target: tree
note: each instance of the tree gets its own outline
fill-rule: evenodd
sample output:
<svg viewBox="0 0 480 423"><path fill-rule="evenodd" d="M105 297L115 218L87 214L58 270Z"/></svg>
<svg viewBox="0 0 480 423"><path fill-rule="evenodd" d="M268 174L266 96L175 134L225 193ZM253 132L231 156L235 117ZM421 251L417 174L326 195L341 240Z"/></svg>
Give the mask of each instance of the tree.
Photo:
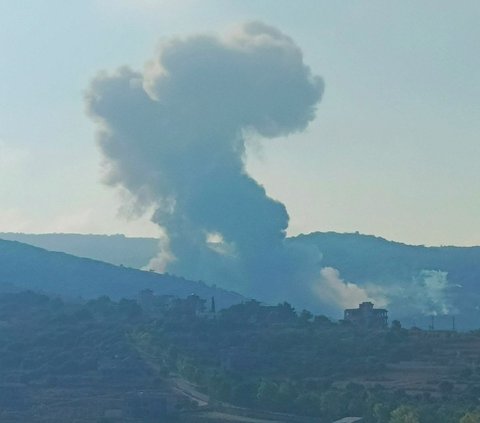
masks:
<svg viewBox="0 0 480 423"><path fill-rule="evenodd" d="M321 397L316 393L312 392L308 392L299 395L295 400L294 405L297 411L297 413L310 416L318 416L322 414L323 408L321 402Z"/></svg>
<svg viewBox="0 0 480 423"><path fill-rule="evenodd" d="M284 302L282 303L277 305L275 309L276 310L276 314L279 320L279 321L284 322L292 321L296 319L297 315L294 308L288 302Z"/></svg>
<svg viewBox="0 0 480 423"><path fill-rule="evenodd" d="M298 396L298 392L295 386L291 383L287 381L282 381L278 386L278 396L279 404L280 408L284 411L291 411L292 405L294 401Z"/></svg>
<svg viewBox="0 0 480 423"><path fill-rule="evenodd" d="M232 403L242 406L246 407L250 407L254 406L256 400L256 396L258 387L256 383L250 381L244 382L246 381L235 384L232 389L231 397Z"/></svg>
<svg viewBox="0 0 480 423"><path fill-rule="evenodd" d="M258 387L257 394L257 399L259 404L261 408L265 408L269 409L273 407L278 404L278 385L268 380L263 379L260 383Z"/></svg>
<svg viewBox="0 0 480 423"><path fill-rule="evenodd" d="M402 405L391 412L389 423L420 423L418 411L414 407Z"/></svg>
<svg viewBox="0 0 480 423"><path fill-rule="evenodd" d="M469 412L464 415L460 420L459 423L480 423L480 413L479 411L475 411L473 412Z"/></svg>
<svg viewBox="0 0 480 423"><path fill-rule="evenodd" d="M341 392L335 389L330 389L321 394L321 401L322 411L325 417L332 419L342 417L340 416L344 414L346 406L343 396Z"/></svg>
<svg viewBox="0 0 480 423"><path fill-rule="evenodd" d="M387 421L390 415L390 407L382 403L376 403L373 407L373 417L375 422L378 423L383 423Z"/></svg>
<svg viewBox="0 0 480 423"><path fill-rule="evenodd" d="M300 314L300 316L299 317L302 322L306 323L311 321L313 317L313 314L309 311L304 309Z"/></svg>

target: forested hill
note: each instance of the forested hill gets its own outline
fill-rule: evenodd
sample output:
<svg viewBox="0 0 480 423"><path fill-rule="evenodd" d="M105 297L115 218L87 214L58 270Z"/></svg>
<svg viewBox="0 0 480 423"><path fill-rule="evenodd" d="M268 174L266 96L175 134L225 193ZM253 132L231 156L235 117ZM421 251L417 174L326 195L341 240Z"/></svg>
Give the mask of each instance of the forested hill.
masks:
<svg viewBox="0 0 480 423"><path fill-rule="evenodd" d="M225 307L239 302L244 298L238 294L209 286L201 282L196 282L166 274L162 275L114 265L94 260L72 256L64 253L52 252L39 248L13 241L0 240L0 290L5 291L23 290L28 289L71 298L81 297L87 299L106 295L113 299L130 298L135 298L140 290L149 289L160 295L172 295L184 297L194 293L203 298L214 296L219 306Z"/></svg>
<svg viewBox="0 0 480 423"><path fill-rule="evenodd" d="M389 241L378 237L356 234L321 233L317 232L288 239L292 243L315 245L322 254L322 266L336 268L339 272L341 279L356 284L375 302L383 300L390 312L390 316L400 319L407 325L414 325L426 328L431 325L432 316L436 316L435 328L451 329L454 315L459 329L474 329L480 327L480 247L459 247L447 246L437 247L415 246Z"/></svg>
<svg viewBox="0 0 480 423"><path fill-rule="evenodd" d="M287 239L287 243L314 244L323 256L320 266L338 269L340 279L356 284L376 303L386 304L392 318L398 318L408 325L415 325L425 328L429 326L432 315L437 315L436 326L445 329L452 327L452 315L456 316L457 329L472 329L480 326L480 247L429 247L408 245L369 235L316 232ZM0 238L21 240L54 251L62 251L80 256L136 268L144 267L157 253L159 240L152 238L129 238L122 235L107 236L103 235L47 234L40 235L18 234L0 234ZM122 280L136 273L130 270L118 278L118 286L122 285ZM132 286L129 281L122 290L131 294ZM69 279L65 283L78 286ZM141 276L142 280L148 277L154 278L159 276ZM264 281L273 285L275 281ZM284 300L295 302L289 297Z"/></svg>
<svg viewBox="0 0 480 423"><path fill-rule="evenodd" d="M297 242L317 245L323 256L322 265L339 269L343 278L351 281L363 283L370 282L395 281L408 280L423 270L439 270L448 272L449 279L467 288L479 288L480 276L480 247L461 247L447 246L437 247L415 246L387 240L383 238L355 233L351 234L343 234L332 232L316 232L308 234L304 234L289 239L289 242Z"/></svg>
<svg viewBox="0 0 480 423"><path fill-rule="evenodd" d="M17 241L39 247L51 251L63 252L80 257L95 259L117 265L122 265L135 268L141 268L147 265L150 259L158 254L159 246L159 240L155 238L143 238L127 237L119 234L113 235L77 234L58 233L36 234L14 233L0 233L0 239Z"/></svg>
<svg viewBox="0 0 480 423"><path fill-rule="evenodd" d="M345 279L360 282L411 278L421 270L428 269L448 271L450 278L460 281L465 286L475 286L480 279L480 247L430 247L409 245L369 235L329 232L315 232L291 238L287 242L299 242L317 245L323 255L322 265L337 268ZM159 240L154 238L133 238L120 235L44 234L0 233L0 239L17 241L53 251L60 251L77 256L99 260L117 265L139 268L146 266L151 258L157 254L159 247Z"/></svg>
<svg viewBox="0 0 480 423"><path fill-rule="evenodd" d="M382 330L366 330L346 322L334 322L306 311L298 313L287 303L271 307L251 300L214 313L199 313L202 302L195 297L173 300L155 296L149 304L124 299L117 302L104 297L80 303L73 303L30 292L0 295L0 421L12 423L68 422L87 423L127 422L212 423L229 422L328 423L347 416L361 416L365 423L479 423L480 369L478 358L480 333L437 332L405 329L397 322Z"/></svg>

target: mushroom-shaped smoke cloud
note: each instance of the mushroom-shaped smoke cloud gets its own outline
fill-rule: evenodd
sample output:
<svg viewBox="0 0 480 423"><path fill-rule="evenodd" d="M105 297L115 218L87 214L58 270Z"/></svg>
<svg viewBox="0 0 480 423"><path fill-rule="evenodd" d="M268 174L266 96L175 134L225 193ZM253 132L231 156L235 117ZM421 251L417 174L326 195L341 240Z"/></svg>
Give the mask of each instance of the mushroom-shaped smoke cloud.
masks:
<svg viewBox="0 0 480 423"><path fill-rule="evenodd" d="M323 90L323 82L303 63L302 52L289 37L274 28L258 22L251 22L244 25L225 39L203 34L184 39L173 39L163 44L155 57L141 73L123 67L112 75L102 74L92 81L87 97L88 111L98 125L98 142L105 160L109 184L126 188L140 204L154 206L156 210L152 219L165 229L168 236L170 253L176 258L168 263L168 270L188 277L217 283L266 300L281 300L295 292L299 298L309 289L307 281L318 273L318 252L306 247L285 246L285 231L288 225L288 216L284 205L268 197L264 188L246 173L244 164L245 134L251 132L270 138L304 130L313 117ZM303 294L301 286L291 289L292 283L305 282Z"/></svg>

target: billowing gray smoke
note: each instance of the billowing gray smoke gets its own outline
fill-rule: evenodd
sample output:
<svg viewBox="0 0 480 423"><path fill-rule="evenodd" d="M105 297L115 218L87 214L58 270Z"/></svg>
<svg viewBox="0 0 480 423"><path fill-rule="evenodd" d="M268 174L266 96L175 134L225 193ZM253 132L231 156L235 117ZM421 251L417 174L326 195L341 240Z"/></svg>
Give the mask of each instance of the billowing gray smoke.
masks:
<svg viewBox="0 0 480 423"><path fill-rule="evenodd" d="M310 297L310 282L318 273L319 253L309 247L287 247L284 242L289 217L284 205L268 197L263 187L246 173L244 163L246 134L254 132L267 139L304 130L313 117L323 90L323 83L303 62L302 53L291 39L276 29L257 21L245 25L227 38L199 35L184 39L173 39L163 44L155 57L141 73L125 67L110 75L100 74L91 84L87 98L89 112L98 124L98 142L105 160L109 184L126 188L141 205L156 207L152 220L163 227L168 235L170 252L176 258L168 263L168 271L188 277L217 283L266 300L298 299Z"/></svg>

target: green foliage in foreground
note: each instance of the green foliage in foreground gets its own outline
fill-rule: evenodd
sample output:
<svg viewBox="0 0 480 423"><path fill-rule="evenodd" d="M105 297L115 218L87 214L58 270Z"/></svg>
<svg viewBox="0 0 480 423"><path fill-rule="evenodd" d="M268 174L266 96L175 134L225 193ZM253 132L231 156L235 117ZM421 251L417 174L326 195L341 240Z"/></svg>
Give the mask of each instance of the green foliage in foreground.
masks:
<svg viewBox="0 0 480 423"><path fill-rule="evenodd" d="M438 384L437 395L423 393L411 394L379 385L354 383L355 378L374 378L381 375L389 364L400 360L407 361L429 352L437 341L416 336L396 324L389 330L373 333L363 332L343 322L335 323L322 316L313 316L307 312L298 313L287 303L272 307L253 301L235 306L216 314L206 313L203 302L195 296L182 300L170 298L156 298L156 302L142 309L135 301L125 300L114 302L106 297L80 304L71 304L32 293L0 295L0 376L3 383L21 385L31 397L23 395L12 399L0 397L0 409L29 408L39 413L50 399L36 395L58 389L82 389L87 385L96 396L109 395L122 400L123 390L168 388L168 376L179 375L193 382L209 395L213 404L227 403L246 408L318 417L322 421L329 422L345 416L363 416L368 423L469 423L480 422L479 400L480 390L475 386L476 368L461 372L462 385L444 381ZM451 334L467 343L478 338L478 334L464 335ZM93 410L96 406L90 399L89 406Z"/></svg>
<svg viewBox="0 0 480 423"><path fill-rule="evenodd" d="M432 396L429 392L410 394L397 390L388 389L379 384L367 386L347 381L357 378L371 379L382 375L387 365L400 361L408 361L429 354L439 343L460 338L464 341L478 340L478 335L447 334L444 341L431 337L414 336L396 321L388 331L364 332L345 322L334 323L323 316L313 316L307 312L298 313L287 303L272 307L252 301L234 306L213 316L202 313L202 302L192 297L184 301L175 301L158 305L155 319L130 334L139 351L165 369L176 372L200 386L214 400L251 408L318 417L328 421L347 416L363 416L367 422L383 423L396 422L448 423L457 422L478 404L475 382L466 373L459 376L464 378L467 386L461 391L447 380L436 385L437 394Z"/></svg>

